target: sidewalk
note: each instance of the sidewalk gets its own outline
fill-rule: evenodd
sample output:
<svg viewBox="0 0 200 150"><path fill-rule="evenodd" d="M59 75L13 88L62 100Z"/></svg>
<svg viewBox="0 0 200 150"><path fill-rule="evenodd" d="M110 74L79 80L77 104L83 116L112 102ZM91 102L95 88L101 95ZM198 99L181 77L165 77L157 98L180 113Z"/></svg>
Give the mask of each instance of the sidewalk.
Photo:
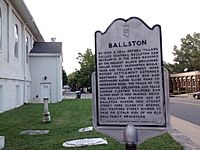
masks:
<svg viewBox="0 0 200 150"><path fill-rule="evenodd" d="M171 126L172 126L170 131L169 132L170 135L178 142L182 145L184 146L184 150L200 150L200 126L197 125L181 119L173 116L171 116Z"/></svg>

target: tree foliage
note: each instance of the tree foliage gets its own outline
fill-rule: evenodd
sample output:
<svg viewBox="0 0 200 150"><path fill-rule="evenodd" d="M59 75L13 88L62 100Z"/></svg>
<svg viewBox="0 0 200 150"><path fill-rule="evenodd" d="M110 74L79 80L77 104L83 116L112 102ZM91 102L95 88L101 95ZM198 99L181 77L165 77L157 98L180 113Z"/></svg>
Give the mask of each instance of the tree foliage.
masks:
<svg viewBox="0 0 200 150"><path fill-rule="evenodd" d="M79 61L80 67L80 77L78 81L78 84L83 87L90 87L91 85L91 75L93 71L94 73L95 69L95 58L94 54L93 54L91 49L87 49L85 53L83 54L79 53L77 59Z"/></svg>
<svg viewBox="0 0 200 150"><path fill-rule="evenodd" d="M92 52L92 50L88 48L85 52L84 54L80 53L78 53L78 57L75 59L77 59L79 64L80 64L80 70L77 70L68 76L69 83L70 87L77 90L77 88L90 87L91 89L91 75L95 70L95 56Z"/></svg>
<svg viewBox="0 0 200 150"><path fill-rule="evenodd" d="M163 64L165 68L170 72L168 73L173 73L175 69L174 70L174 65L166 62L164 60Z"/></svg>
<svg viewBox="0 0 200 150"><path fill-rule="evenodd" d="M66 73L64 69L62 69L62 82L63 86L68 84L68 78Z"/></svg>
<svg viewBox="0 0 200 150"><path fill-rule="evenodd" d="M181 46L179 50L176 45L175 47L174 45L173 52L174 57L175 55L174 62L176 62L172 65L173 64L168 64L166 63L165 65L170 72L173 73L177 73L187 71L191 71L200 70L200 33L195 33L192 35L188 34L186 37L181 39Z"/></svg>
<svg viewBox="0 0 200 150"><path fill-rule="evenodd" d="M68 84L70 87L72 91L78 90L77 89L77 83L79 76L79 72L77 71L74 72L68 75Z"/></svg>

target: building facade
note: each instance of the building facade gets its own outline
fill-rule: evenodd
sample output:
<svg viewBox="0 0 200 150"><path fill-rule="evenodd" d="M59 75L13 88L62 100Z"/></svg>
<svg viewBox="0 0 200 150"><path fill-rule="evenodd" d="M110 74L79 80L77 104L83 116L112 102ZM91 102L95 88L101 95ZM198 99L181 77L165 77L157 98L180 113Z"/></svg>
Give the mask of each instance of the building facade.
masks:
<svg viewBox="0 0 200 150"><path fill-rule="evenodd" d="M29 53L32 48L33 50L33 44L39 42L45 42L35 23L32 17L23 0L0 0L0 113L20 106L25 103L29 102L33 99L32 94L33 91L32 84L34 81L32 80L33 74L31 74L31 63Z"/></svg>
<svg viewBox="0 0 200 150"><path fill-rule="evenodd" d="M31 84L32 91L31 94L32 100L36 102L43 102L44 97L45 98L49 98L49 102L54 103L58 102L62 100L62 64L62 43L60 42L35 42L33 48L30 52L29 57L30 55L31 71L31 80L33 81Z"/></svg>
<svg viewBox="0 0 200 150"><path fill-rule="evenodd" d="M194 71L190 72L187 72L175 74L170 74L170 91L171 93L177 91L194 92L200 91L200 71Z"/></svg>

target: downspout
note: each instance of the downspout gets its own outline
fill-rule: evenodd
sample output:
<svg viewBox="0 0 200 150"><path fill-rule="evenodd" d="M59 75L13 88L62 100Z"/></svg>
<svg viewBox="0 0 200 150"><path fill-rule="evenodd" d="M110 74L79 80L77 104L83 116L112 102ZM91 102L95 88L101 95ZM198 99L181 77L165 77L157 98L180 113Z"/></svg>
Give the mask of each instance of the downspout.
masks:
<svg viewBox="0 0 200 150"><path fill-rule="evenodd" d="M59 64L58 65L60 74L59 72L59 92L58 90L59 94L59 102L62 101L62 55L59 55L58 59L59 57Z"/></svg>
<svg viewBox="0 0 200 150"><path fill-rule="evenodd" d="M58 85L59 81L58 76L59 78L58 65L58 60L59 56L57 54L56 56L56 98L57 100L55 101L59 102L59 98L58 94L59 92Z"/></svg>
<svg viewBox="0 0 200 150"><path fill-rule="evenodd" d="M56 93L57 101L58 102L60 102L62 100L61 91L61 84L60 86L61 81L60 77L61 77L60 62L60 55L57 55L56 58L56 87L57 95Z"/></svg>
<svg viewBox="0 0 200 150"><path fill-rule="evenodd" d="M58 56L56 54L56 102L58 102Z"/></svg>

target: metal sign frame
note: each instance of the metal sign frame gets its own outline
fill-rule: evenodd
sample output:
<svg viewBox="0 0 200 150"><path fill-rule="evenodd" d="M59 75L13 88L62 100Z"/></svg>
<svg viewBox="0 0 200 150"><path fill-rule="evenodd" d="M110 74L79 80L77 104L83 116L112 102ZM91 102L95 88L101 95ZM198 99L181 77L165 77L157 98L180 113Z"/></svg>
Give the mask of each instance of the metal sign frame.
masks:
<svg viewBox="0 0 200 150"><path fill-rule="evenodd" d="M161 66L159 66L161 71L160 77L162 82L161 84L162 88L162 93L163 94L159 96L162 96L163 108L164 121L161 125L147 124L136 124L135 126L133 122L133 125L137 128L139 135L139 141L143 141L145 138L156 134L157 135L161 133L166 131L166 130L169 126L169 98L169 94L167 90L168 86L167 82L168 74L167 70L164 70L162 62L162 44L161 29L160 25L156 25L152 28L151 28L144 22L140 19L135 17L133 17L126 20L120 18L115 20L114 20L104 33L98 31L95 33L95 37L96 65L97 65L96 70L96 74L92 74L93 92L93 122L94 126L97 130L106 134L114 138L123 143L124 141L123 135L123 131L124 127L129 124L123 123L101 123L99 117L99 105L98 101L100 96L98 92L99 91L98 82L99 77L98 75L99 67L98 60L99 48L98 44L102 42L104 40L99 39L99 37L106 35L108 31L109 32L110 28L115 28L119 29L119 27L115 26L116 23L121 22L125 23L124 28L123 35L121 35L125 38L129 38L131 35L129 28L126 28L129 26L128 22L131 21L137 21L138 25L142 24L148 30L152 31L156 28L159 32L160 38L159 36L159 41L155 41L159 43L160 54L159 59L159 61ZM117 47L115 48L122 47L126 47L130 45L131 46L136 43L134 43L124 42L120 44L121 43L116 43L112 44L112 40L111 41L108 46L110 48ZM118 33L112 33L116 36L117 36ZM108 37L110 38L112 39L112 37Z"/></svg>

